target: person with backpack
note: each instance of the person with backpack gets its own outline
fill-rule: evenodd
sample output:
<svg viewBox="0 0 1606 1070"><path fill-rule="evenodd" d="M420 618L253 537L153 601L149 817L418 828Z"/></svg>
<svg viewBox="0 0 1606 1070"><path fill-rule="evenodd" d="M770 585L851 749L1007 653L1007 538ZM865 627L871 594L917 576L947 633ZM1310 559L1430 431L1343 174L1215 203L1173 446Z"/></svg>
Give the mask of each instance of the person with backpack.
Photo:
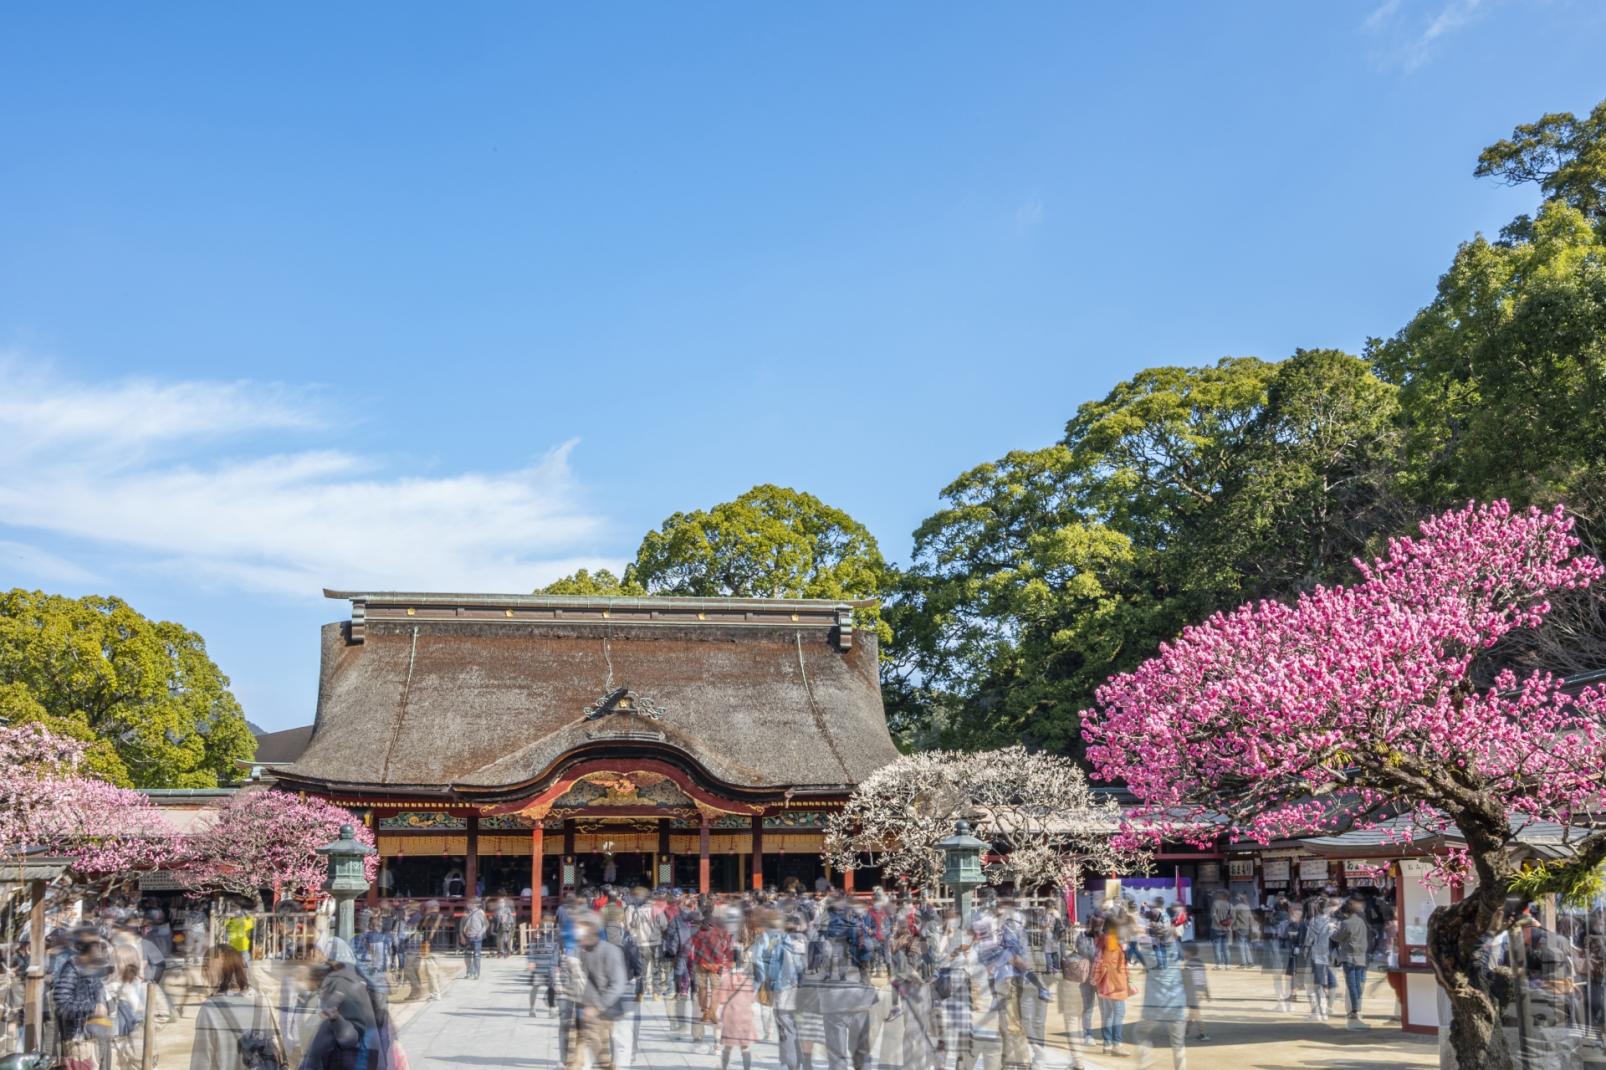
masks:
<svg viewBox="0 0 1606 1070"><path fill-rule="evenodd" d="M1060 984L1058 990L1058 1004L1071 1050L1076 1051L1078 1039L1082 1045L1091 1045L1094 1041L1092 1030L1093 1013L1097 1005L1097 991L1091 980L1093 963L1097 956L1096 942L1102 931L1102 918L1095 915L1084 925L1068 926L1062 931L1060 954Z"/></svg>
<svg viewBox="0 0 1606 1070"><path fill-rule="evenodd" d="M771 909L763 916L763 928L753 942L751 956L760 1005L769 1007L774 1019L781 1063L785 1070L798 1070L802 1064L797 1015L797 993L806 971L808 950L804 933L806 923L800 914L789 915L783 923L780 913Z"/></svg>
<svg viewBox="0 0 1606 1070"><path fill-rule="evenodd" d="M269 1001L252 987L250 974L245 957L235 948L221 943L208 952L203 965L204 974L214 990L197 1012L195 1036L189 1070L284 1070L283 1046L277 1023Z"/></svg>
<svg viewBox="0 0 1606 1070"><path fill-rule="evenodd" d="M672 963L674 997L671 1032L680 1035L687 1030L690 1016L688 1007L694 988L691 942L702 920L692 904L683 900L679 904L664 933L662 952Z"/></svg>
<svg viewBox="0 0 1606 1070"><path fill-rule="evenodd" d="M375 1070L388 1065L388 1044L381 1030L380 1013L368 985L354 965L336 957L314 967L314 977L318 982L318 999L322 1021L304 1056L300 1070Z"/></svg>
<svg viewBox="0 0 1606 1070"><path fill-rule="evenodd" d="M117 1070L139 1070L142 1063L144 1040L143 1024L147 1011L145 980L141 959L133 947L126 943L113 946L113 973L105 985L106 1014L114 1024L111 1046L113 1059Z"/></svg>
<svg viewBox="0 0 1606 1070"><path fill-rule="evenodd" d="M517 921L515 909L510 899L504 895L497 899L493 919L493 927L496 943L496 958L504 959L512 955Z"/></svg>
<svg viewBox="0 0 1606 1070"><path fill-rule="evenodd" d="M467 905L467 910L459 925L459 939L466 961L466 978L476 980L481 977L483 943L490 930L490 921L478 899L470 899Z"/></svg>
<svg viewBox="0 0 1606 1070"><path fill-rule="evenodd" d="M637 888L625 910L625 927L635 947L640 960L640 967L637 974L636 992L638 1000L652 998L655 993L658 970L659 946L662 940L661 913L655 913L654 905L648 898L644 889Z"/></svg>
<svg viewBox="0 0 1606 1070"><path fill-rule="evenodd" d="M104 1028L92 1033L92 1024L104 1023L108 1012L105 983L111 973L112 965L103 940L93 928L83 927L72 932L69 947L71 953L64 955L52 981L51 992L57 1027L57 1038L65 1064L89 1067L106 1064L110 1053L110 1044Z"/></svg>
<svg viewBox="0 0 1606 1070"><path fill-rule="evenodd" d="M695 985L699 1015L692 1026L692 1039L701 1054L714 1054L715 1046L711 1040L704 1045L705 1032L717 1027L715 996L721 976L732 966L734 955L732 939L728 931L711 917L704 916L691 940L689 948L691 963L695 972Z"/></svg>
<svg viewBox="0 0 1606 1070"><path fill-rule="evenodd" d="M567 1054L565 1070L580 1070L588 1055L595 1070L611 1070L615 1063L613 1051L613 1027L625 1012L624 1005L630 994L630 984L623 953L618 947L601 939L599 920L592 914L577 919L577 945L576 956L579 976L574 984L579 996L577 1041Z"/></svg>
<svg viewBox="0 0 1606 1070"><path fill-rule="evenodd" d="M848 935L847 948L851 963L858 971L860 982L868 985L878 948L878 929L875 917L862 901L854 901L848 917Z"/></svg>
<svg viewBox="0 0 1606 1070"><path fill-rule="evenodd" d="M1336 991L1337 983L1332 967L1332 944L1338 929L1331 915L1332 904L1323 896L1315 901L1300 943L1311 971L1310 1001L1312 1009L1308 1017L1312 1021L1327 1021Z"/></svg>

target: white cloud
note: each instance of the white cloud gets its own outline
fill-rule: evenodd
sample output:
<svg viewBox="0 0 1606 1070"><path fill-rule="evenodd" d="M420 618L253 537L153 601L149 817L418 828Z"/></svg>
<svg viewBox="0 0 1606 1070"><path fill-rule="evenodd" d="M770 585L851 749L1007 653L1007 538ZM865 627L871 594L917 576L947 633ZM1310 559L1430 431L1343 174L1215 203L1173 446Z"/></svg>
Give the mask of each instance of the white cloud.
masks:
<svg viewBox="0 0 1606 1070"><path fill-rule="evenodd" d="M267 383L129 380L91 385L65 382L0 366L0 523L106 546L189 583L315 598L322 587L523 591L577 566L617 565L580 552L604 525L584 507L568 463L575 442L565 442L517 469L427 476L390 472L378 458L299 443L329 424L312 393ZM74 565L39 547L10 541L10 555L43 568L53 559L59 579Z"/></svg>
<svg viewBox="0 0 1606 1070"><path fill-rule="evenodd" d="M1486 0L1443 0L1428 7L1408 10L1404 0L1384 0L1361 24L1362 31L1381 39L1381 59L1408 72L1418 69L1437 55L1445 39L1476 21L1489 9Z"/></svg>
<svg viewBox="0 0 1606 1070"><path fill-rule="evenodd" d="M1372 11L1362 23L1362 29L1369 32L1378 30L1394 16L1400 8L1403 0L1385 0L1382 4Z"/></svg>

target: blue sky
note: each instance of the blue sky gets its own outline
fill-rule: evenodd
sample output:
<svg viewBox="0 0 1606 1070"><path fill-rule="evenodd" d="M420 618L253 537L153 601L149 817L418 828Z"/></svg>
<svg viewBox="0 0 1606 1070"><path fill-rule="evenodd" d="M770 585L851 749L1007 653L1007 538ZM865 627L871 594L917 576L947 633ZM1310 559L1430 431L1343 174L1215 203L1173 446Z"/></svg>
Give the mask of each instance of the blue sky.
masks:
<svg viewBox="0 0 1606 1070"><path fill-rule="evenodd" d="M970 465L1053 440L1074 408L1144 366L1361 343L1394 330L1428 298L1456 243L1529 207L1534 196L1470 178L1478 148L1547 110L1586 110L1606 93L1606 8L1598 4L1388 0L1377 4L1215 4L533 5L7 5L0 8L0 585L115 594L202 632L254 721L276 728L309 721L316 692L317 624L345 615L321 586L525 590L580 565L621 564L645 530L676 509L708 506L765 480L809 490L863 520L898 561L945 483Z"/></svg>

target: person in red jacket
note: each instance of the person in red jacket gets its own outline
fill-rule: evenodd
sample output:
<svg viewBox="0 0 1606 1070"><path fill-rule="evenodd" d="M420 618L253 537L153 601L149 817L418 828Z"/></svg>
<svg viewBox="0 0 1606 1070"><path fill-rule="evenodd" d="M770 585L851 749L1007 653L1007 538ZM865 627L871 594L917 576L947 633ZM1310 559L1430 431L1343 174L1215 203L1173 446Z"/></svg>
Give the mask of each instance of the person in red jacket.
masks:
<svg viewBox="0 0 1606 1070"><path fill-rule="evenodd" d="M690 956L694 974L699 1016L693 1027L693 1040L701 1054L713 1054L714 1046L712 1040L704 1041L705 1034L716 1021L716 994L721 976L730 968L733 960L733 946L730 933L706 913L690 942Z"/></svg>

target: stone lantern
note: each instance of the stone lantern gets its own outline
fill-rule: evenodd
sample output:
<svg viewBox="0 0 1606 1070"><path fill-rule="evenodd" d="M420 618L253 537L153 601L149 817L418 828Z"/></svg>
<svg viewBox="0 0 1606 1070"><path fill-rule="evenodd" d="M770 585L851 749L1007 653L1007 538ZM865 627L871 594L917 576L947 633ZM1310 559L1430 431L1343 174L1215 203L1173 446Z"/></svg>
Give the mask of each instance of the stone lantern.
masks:
<svg viewBox="0 0 1606 1070"><path fill-rule="evenodd" d="M343 824L337 840L316 849L317 853L328 857L330 877L325 887L336 901L336 936L350 943L354 935L354 900L368 890L370 884L364 877L364 858L376 853L375 849L355 840L353 825Z"/></svg>
<svg viewBox="0 0 1606 1070"><path fill-rule="evenodd" d="M945 856L943 883L952 890L959 912L962 925L968 927L972 910L972 890L985 883L981 861L983 853L990 845L972 834L968 822L960 820L955 823L954 833L937 844Z"/></svg>

